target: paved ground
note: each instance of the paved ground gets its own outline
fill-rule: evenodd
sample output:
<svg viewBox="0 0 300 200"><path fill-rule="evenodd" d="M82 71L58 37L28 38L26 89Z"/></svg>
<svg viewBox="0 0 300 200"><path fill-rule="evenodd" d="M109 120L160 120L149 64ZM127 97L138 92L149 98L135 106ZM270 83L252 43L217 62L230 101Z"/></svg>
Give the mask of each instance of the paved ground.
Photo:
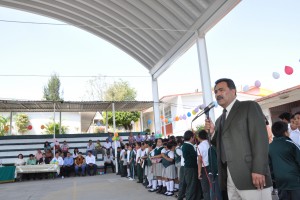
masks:
<svg viewBox="0 0 300 200"><path fill-rule="evenodd" d="M175 200L174 196L172 197L168 197L148 192L141 184L137 184L136 181L130 181L126 178L122 178L114 174L108 174L104 175L100 175L89 177L90 176L82 177L73 177L62 179L58 178L53 180L35 180L11 183L0 184L0 199L7 200L93 200L97 199L104 200L128 200L126 199L135 200ZM273 200L278 200L274 195Z"/></svg>
<svg viewBox="0 0 300 200"><path fill-rule="evenodd" d="M126 178L122 178L113 174L107 174L105 175L100 175L89 177L72 177L63 179L45 180L35 180L20 182L0 184L0 199L7 200L72 200L93 200L97 199L104 200L124 200L128 199L133 200L154 200L169 199L174 200L174 197L167 197L149 192L140 184L138 184L134 181L130 181Z"/></svg>

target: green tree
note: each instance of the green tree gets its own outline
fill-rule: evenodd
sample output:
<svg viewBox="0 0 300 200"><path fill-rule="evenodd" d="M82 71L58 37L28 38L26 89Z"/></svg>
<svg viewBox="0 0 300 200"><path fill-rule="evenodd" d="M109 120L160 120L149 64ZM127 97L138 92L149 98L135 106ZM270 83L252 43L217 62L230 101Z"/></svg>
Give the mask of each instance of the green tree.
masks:
<svg viewBox="0 0 300 200"><path fill-rule="evenodd" d="M104 94L104 100L107 101L135 101L136 95L136 90L130 86L128 82L121 80L120 79L117 83L116 81L108 87ZM132 126L131 121L135 122L139 120L140 114L139 112L116 112L115 115L116 122L116 126L122 126L127 130L131 130ZM104 112L103 115L104 118L105 124L107 119L109 125L113 125L113 119L112 112L108 112L108 117Z"/></svg>
<svg viewBox="0 0 300 200"><path fill-rule="evenodd" d="M132 130L132 126L131 121L135 121L134 122L138 121L140 117L140 113L138 112L115 112L115 116L116 124L117 127L123 127L127 130ZM108 112L108 123L109 125L113 125L113 119L112 112ZM106 113L103 113L103 116L106 121Z"/></svg>
<svg viewBox="0 0 300 200"><path fill-rule="evenodd" d="M28 127L27 129L29 122L29 118L27 114L23 113L20 113L16 115L15 118L15 122L18 132L24 134L26 131L27 133Z"/></svg>
<svg viewBox="0 0 300 200"><path fill-rule="evenodd" d="M52 73L50 80L49 78L48 83L45 87L44 85L44 97L43 95L44 100L55 101L59 101L63 100L60 96L60 87L61 85L59 77L55 72L53 75Z"/></svg>
<svg viewBox="0 0 300 200"><path fill-rule="evenodd" d="M60 124L58 123L54 123L53 121L48 123L45 126L45 133L48 134L53 134L54 130L54 124L55 126L55 134L59 134ZM61 126L61 134L65 134L67 132L68 128L67 126Z"/></svg>
<svg viewBox="0 0 300 200"><path fill-rule="evenodd" d="M104 97L105 101L134 101L136 97L136 91L134 88L130 87L129 83L127 81L119 80L120 81L116 81L108 87L104 94Z"/></svg>
<svg viewBox="0 0 300 200"><path fill-rule="evenodd" d="M108 84L107 86L106 78L103 76L100 75L96 77L87 81L87 86L85 94L83 97L83 99L85 99L95 101L103 101L104 99L104 92L106 91Z"/></svg>
<svg viewBox="0 0 300 200"><path fill-rule="evenodd" d="M3 136L8 133L9 127L10 129L9 122L10 122L9 117L6 117L0 116L0 136Z"/></svg>

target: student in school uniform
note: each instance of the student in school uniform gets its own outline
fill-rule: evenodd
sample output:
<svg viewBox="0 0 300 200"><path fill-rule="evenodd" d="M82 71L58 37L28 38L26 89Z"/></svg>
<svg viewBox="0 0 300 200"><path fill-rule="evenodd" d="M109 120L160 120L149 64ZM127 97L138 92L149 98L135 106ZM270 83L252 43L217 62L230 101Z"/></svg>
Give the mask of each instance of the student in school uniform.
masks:
<svg viewBox="0 0 300 200"><path fill-rule="evenodd" d="M143 185L146 186L148 185L147 175L148 169L147 163L149 143L150 142L146 141L142 143L141 159L142 161L141 165L143 170Z"/></svg>
<svg viewBox="0 0 300 200"><path fill-rule="evenodd" d="M167 179L165 175L166 171L166 169L162 164L162 171L161 175L162 179L162 184L163 186L161 191L157 192L157 193L161 194L165 194L167 191L167 187L166 185ZM167 144L169 140L167 139L163 139L163 148L161 152L162 160L163 163L163 155L168 151Z"/></svg>
<svg viewBox="0 0 300 200"><path fill-rule="evenodd" d="M202 130L198 132L198 138L200 143L199 144L197 148L198 160L198 178L200 181L203 194L204 200L210 200L210 183L209 176L210 172L208 156L208 151L210 147L208 140L208 136L206 131L204 130Z"/></svg>
<svg viewBox="0 0 300 200"><path fill-rule="evenodd" d="M143 179L142 175L143 175L141 163L141 151L142 153L141 145L142 147L141 142L136 142L136 151L137 149L136 158L136 162L135 164L137 169L137 173L138 179L137 183L143 183Z"/></svg>
<svg viewBox="0 0 300 200"><path fill-rule="evenodd" d="M135 181L135 166L136 156L135 145L133 144L134 145L130 145L129 148L130 152L129 159L130 177L129 180L133 181L134 179Z"/></svg>
<svg viewBox="0 0 300 200"><path fill-rule="evenodd" d="M147 184L146 188L152 188L153 180L153 170L152 166L151 157L154 156L154 150L156 146L155 144L150 143L149 147L148 148L148 153L146 161L147 165L147 169L146 172L147 170L146 176L147 174L148 186Z"/></svg>
<svg viewBox="0 0 300 200"><path fill-rule="evenodd" d="M274 136L273 142L269 146L269 153L270 165L272 170L274 174L276 184L278 191L279 200L300 200L300 147L294 142L289 138L288 128L288 124L279 120L272 125L272 131Z"/></svg>
<svg viewBox="0 0 300 200"><path fill-rule="evenodd" d="M178 192L179 190L179 180L181 164L181 157L182 153L181 146L183 142L181 138L179 137L177 138L176 139L176 147L174 152L175 154L175 162L176 172L177 178L173 181L175 182L174 187L174 192Z"/></svg>
<svg viewBox="0 0 300 200"><path fill-rule="evenodd" d="M127 178L130 178L131 174L130 173L130 162L129 164L130 158L130 154L132 149L130 144L128 142L127 145L128 143L127 152Z"/></svg>
<svg viewBox="0 0 300 200"><path fill-rule="evenodd" d="M167 189L165 193L163 193L167 196L173 196L174 194L174 181L176 177L175 161L175 157L174 153L176 146L176 142L172 141L171 141L167 143L167 149L166 153L162 154L162 164L165 169L163 175L164 178L166 182L166 187Z"/></svg>
<svg viewBox="0 0 300 200"><path fill-rule="evenodd" d="M184 143L182 146L182 150L184 161L184 180L183 180L186 184L186 193L185 191L186 200L194 200L198 198L198 188L199 190L198 181L198 174L197 157L197 153L194 147L194 143L195 139L194 133L189 130L184 133ZM182 200L184 198L182 197L178 198L178 200Z"/></svg>
<svg viewBox="0 0 300 200"><path fill-rule="evenodd" d="M153 192L157 191L161 192L163 186L162 185L162 176L161 178L162 170L162 166L161 161L162 155L161 157L161 152L163 148L162 143L163 145L161 137L160 139L159 137L156 142L156 147L154 150L154 156L151 157L152 164L153 170L153 174L156 179L154 179L152 185L152 189L149 190L149 192ZM158 185L158 190L157 188Z"/></svg>
<svg viewBox="0 0 300 200"><path fill-rule="evenodd" d="M121 171L121 177L127 177L127 153L128 145L130 144L126 143L124 147L125 148L121 150L120 157L122 165L121 163L120 166L122 170Z"/></svg>

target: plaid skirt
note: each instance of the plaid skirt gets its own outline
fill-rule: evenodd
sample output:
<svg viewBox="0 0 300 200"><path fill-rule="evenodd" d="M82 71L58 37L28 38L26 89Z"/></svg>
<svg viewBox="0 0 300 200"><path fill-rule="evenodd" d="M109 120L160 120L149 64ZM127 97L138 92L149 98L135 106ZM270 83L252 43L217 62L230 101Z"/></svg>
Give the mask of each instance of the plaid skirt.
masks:
<svg viewBox="0 0 300 200"><path fill-rule="evenodd" d="M173 179L177 178L177 175L175 166L174 164L169 166L168 167L163 169L163 176L164 178Z"/></svg>
<svg viewBox="0 0 300 200"><path fill-rule="evenodd" d="M163 169L162 163L157 163L152 165L153 169L153 175L156 176L162 176L162 167Z"/></svg>

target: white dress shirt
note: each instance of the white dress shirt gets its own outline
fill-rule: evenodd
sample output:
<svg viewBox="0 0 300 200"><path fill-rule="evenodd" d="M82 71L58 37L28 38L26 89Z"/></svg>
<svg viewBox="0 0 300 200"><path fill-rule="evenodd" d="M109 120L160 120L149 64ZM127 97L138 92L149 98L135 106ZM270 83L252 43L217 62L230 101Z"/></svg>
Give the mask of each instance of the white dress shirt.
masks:
<svg viewBox="0 0 300 200"><path fill-rule="evenodd" d="M59 167L60 166L63 166L64 162L64 159L63 161L62 157L59 156L58 158L54 157L51 161L50 163L54 163L58 162Z"/></svg>
<svg viewBox="0 0 300 200"><path fill-rule="evenodd" d="M89 155L85 157L86 163L87 164L95 164L96 163L95 156L93 155L89 156Z"/></svg>
<svg viewBox="0 0 300 200"><path fill-rule="evenodd" d="M112 146L110 142L105 142L103 146L107 149L108 149Z"/></svg>
<svg viewBox="0 0 300 200"><path fill-rule="evenodd" d="M298 128L294 130L291 130L289 134L290 134L290 138L298 145L300 146L300 131Z"/></svg>
<svg viewBox="0 0 300 200"><path fill-rule="evenodd" d="M198 156L202 156L202 167L205 166L205 167L209 165L208 155L209 145L208 141L206 140L202 141L198 146L198 148L197 152Z"/></svg>

